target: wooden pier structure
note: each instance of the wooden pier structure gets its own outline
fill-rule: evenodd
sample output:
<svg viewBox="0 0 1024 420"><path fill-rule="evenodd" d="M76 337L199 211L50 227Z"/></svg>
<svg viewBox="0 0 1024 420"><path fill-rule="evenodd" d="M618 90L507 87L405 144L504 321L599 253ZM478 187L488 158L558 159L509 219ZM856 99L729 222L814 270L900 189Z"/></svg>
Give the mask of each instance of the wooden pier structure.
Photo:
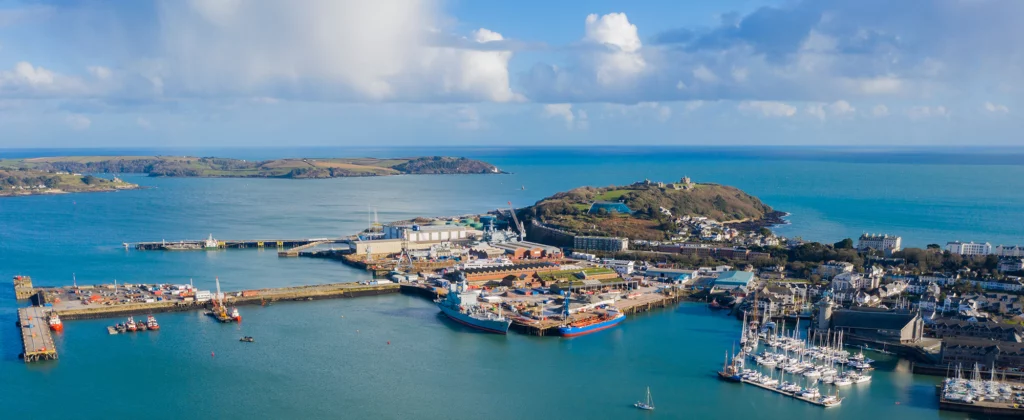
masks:
<svg viewBox="0 0 1024 420"><path fill-rule="evenodd" d="M217 240L217 249L263 249L267 248L284 249L308 246L313 246L313 244L334 243L347 243L352 239L348 238L309 238L305 239L263 239L241 240ZM134 244L135 250L167 250L167 245L183 245L196 247L193 250L204 250L205 246L206 240L180 240L178 241L167 241L139 242ZM125 248L131 247L129 243L126 243Z"/></svg>
<svg viewBox="0 0 1024 420"><path fill-rule="evenodd" d="M19 318L18 325L21 330L24 350L22 356L26 363L36 362L46 360L56 360L58 356L47 320L46 308L33 306L34 307L22 308L18 309Z"/></svg>

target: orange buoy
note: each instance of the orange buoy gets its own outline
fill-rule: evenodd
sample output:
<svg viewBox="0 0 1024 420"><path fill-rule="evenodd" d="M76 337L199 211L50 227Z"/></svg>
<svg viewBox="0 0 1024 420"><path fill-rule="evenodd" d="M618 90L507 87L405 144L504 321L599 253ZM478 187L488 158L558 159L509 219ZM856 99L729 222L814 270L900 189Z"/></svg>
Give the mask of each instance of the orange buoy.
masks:
<svg viewBox="0 0 1024 420"><path fill-rule="evenodd" d="M387 341L387 344L390 345L390 341Z"/></svg>
<svg viewBox="0 0 1024 420"><path fill-rule="evenodd" d="M215 357L215 353L213 352L211 352L211 357Z"/></svg>

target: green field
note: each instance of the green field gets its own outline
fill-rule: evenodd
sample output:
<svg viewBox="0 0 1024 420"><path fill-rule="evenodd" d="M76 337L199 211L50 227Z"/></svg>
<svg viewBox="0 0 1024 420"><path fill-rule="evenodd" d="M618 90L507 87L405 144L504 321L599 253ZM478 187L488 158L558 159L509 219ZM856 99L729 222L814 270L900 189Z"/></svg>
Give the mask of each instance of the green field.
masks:
<svg viewBox="0 0 1024 420"><path fill-rule="evenodd" d="M622 189L616 189L607 191L595 196L595 200L600 201L617 201L623 197L630 190Z"/></svg>

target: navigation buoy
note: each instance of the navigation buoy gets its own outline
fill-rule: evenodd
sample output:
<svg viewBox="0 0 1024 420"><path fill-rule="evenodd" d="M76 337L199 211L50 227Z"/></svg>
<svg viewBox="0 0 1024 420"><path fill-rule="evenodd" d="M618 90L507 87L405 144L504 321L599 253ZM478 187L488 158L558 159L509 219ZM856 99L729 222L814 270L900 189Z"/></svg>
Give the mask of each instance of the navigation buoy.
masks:
<svg viewBox="0 0 1024 420"><path fill-rule="evenodd" d="M211 357L215 357L215 353L211 351Z"/></svg>
<svg viewBox="0 0 1024 420"><path fill-rule="evenodd" d="M387 344L390 345L390 341L387 341Z"/></svg>

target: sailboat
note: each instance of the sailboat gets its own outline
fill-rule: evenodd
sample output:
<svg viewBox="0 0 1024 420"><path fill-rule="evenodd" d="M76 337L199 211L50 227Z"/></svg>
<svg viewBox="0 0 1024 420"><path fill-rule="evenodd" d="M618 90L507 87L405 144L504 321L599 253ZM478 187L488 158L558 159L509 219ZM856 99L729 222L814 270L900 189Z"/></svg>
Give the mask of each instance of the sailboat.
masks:
<svg viewBox="0 0 1024 420"><path fill-rule="evenodd" d="M650 390L648 386L647 388L646 397L646 401L644 402L639 401L634 404L635 407L642 410L654 410L653 402Z"/></svg>

